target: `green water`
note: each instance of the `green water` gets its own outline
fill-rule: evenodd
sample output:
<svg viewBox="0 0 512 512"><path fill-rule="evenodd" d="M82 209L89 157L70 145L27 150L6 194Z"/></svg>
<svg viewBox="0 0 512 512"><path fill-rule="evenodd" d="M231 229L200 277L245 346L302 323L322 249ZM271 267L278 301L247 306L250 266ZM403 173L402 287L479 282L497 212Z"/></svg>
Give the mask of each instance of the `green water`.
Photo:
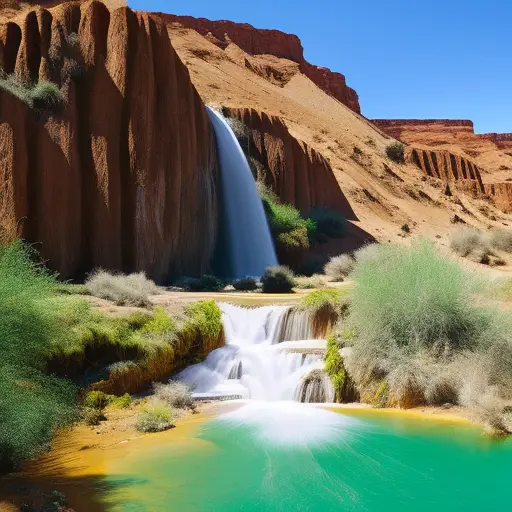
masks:
<svg viewBox="0 0 512 512"><path fill-rule="evenodd" d="M204 424L197 437L202 441L184 446L168 445L115 462L110 469L109 482L118 489L108 497L109 509L116 512L192 512L385 511L475 511L508 510L512 509L512 441L491 441L481 435L481 429L464 425L359 413L341 417L342 423L331 431L327 441L281 445L262 438L257 426L232 425L216 420Z"/></svg>

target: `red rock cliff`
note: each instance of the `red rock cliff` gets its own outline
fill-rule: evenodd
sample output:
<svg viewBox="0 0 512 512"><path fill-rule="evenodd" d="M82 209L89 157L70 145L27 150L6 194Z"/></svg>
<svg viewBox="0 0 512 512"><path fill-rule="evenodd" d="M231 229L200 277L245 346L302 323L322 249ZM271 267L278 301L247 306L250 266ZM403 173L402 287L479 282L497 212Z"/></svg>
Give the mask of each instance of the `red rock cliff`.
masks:
<svg viewBox="0 0 512 512"><path fill-rule="evenodd" d="M241 119L250 131L248 147L244 148L261 166L259 178L264 179L267 185L272 188L283 202L293 204L306 215L312 207L323 207L337 210L350 220L354 220L355 216L335 177L329 162L319 153L291 135L287 127L281 119L253 109L235 109L225 108L224 113L228 117Z"/></svg>
<svg viewBox="0 0 512 512"><path fill-rule="evenodd" d="M21 24L7 23L0 33L0 64L5 71L32 80L51 80L60 86L66 98L64 110L57 115L38 115L16 97L0 88L0 227L11 233L18 226L22 236L39 245L43 256L65 278L78 277L96 267L128 271L143 270L160 283L173 274L195 274L207 271L213 250L217 220L215 143L207 114L185 68L170 43L166 27L149 16L122 7L111 13L101 2L66 4L50 11L41 9L30 12Z"/></svg>
<svg viewBox="0 0 512 512"><path fill-rule="evenodd" d="M154 14L170 24L175 23L195 30L221 48L225 48L231 41L247 53L251 55L271 54L277 57L291 60L299 64L300 71L314 82L320 88L356 112L360 114L360 107L357 93L351 88L347 86L344 75L332 71L328 69L312 65L305 60L303 49L300 39L296 36L275 30L258 29L248 24L241 24L228 21L212 21L205 19L159 13Z"/></svg>

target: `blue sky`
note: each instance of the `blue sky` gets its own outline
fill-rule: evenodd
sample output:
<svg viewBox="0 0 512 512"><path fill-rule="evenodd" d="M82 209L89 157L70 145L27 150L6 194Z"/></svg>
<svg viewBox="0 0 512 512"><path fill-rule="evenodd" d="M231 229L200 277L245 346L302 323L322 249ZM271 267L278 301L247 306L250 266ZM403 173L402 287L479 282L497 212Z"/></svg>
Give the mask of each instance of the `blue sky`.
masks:
<svg viewBox="0 0 512 512"><path fill-rule="evenodd" d="M314 64L328 67L346 75L348 84L358 92L363 114L370 118L442 118L473 119L477 132L512 132L512 0L357 0L260 0L256 1L222 0L215 2L211 0L128 0L130 6L136 9L169 12L213 19L227 19L239 22L247 22L259 28L273 28L296 34L301 38L307 59Z"/></svg>

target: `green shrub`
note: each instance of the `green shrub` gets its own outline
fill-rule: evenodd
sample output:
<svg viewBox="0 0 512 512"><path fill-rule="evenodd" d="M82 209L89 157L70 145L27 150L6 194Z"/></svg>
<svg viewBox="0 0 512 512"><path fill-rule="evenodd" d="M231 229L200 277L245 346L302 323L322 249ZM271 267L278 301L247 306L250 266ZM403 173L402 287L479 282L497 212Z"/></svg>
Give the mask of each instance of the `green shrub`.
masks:
<svg viewBox="0 0 512 512"><path fill-rule="evenodd" d="M342 395L345 383L346 376L343 358L340 353L338 344L334 336L330 336L327 341L327 348L325 364L325 371L330 378L335 392L335 398L336 402L340 402L342 399Z"/></svg>
<svg viewBox="0 0 512 512"><path fill-rule="evenodd" d="M393 161L401 164L405 162L405 154L404 145L397 141L392 143L386 147L386 155Z"/></svg>
<svg viewBox="0 0 512 512"><path fill-rule="evenodd" d="M132 399L130 394L126 393L123 395L118 397L110 395L108 403L111 408L116 409L125 409L129 407L132 403Z"/></svg>
<svg viewBox="0 0 512 512"><path fill-rule="evenodd" d="M353 269L355 265L354 259L348 255L343 254L338 256L332 257L326 265L325 264L324 272L330 279L336 282L340 282L344 280L350 273Z"/></svg>
<svg viewBox="0 0 512 512"><path fill-rule="evenodd" d="M188 306L186 310L186 313L189 319L188 324L199 332L202 336L211 338L219 336L222 330L222 312L214 300L206 300L193 303Z"/></svg>
<svg viewBox="0 0 512 512"><path fill-rule="evenodd" d="M181 409L191 408L194 406L191 389L187 384L177 381L172 381L167 384L154 383L154 389L155 395L157 398L171 407Z"/></svg>
<svg viewBox="0 0 512 512"><path fill-rule="evenodd" d="M59 428L68 425L75 417L76 390L70 383L64 380L44 375L45 360L54 340L64 337L66 333L57 322L55 310L51 301L56 285L55 279L33 261L31 252L19 242L6 246L0 246L0 436L0 470L10 469L28 458L34 457L47 448L54 432Z"/></svg>
<svg viewBox="0 0 512 512"><path fill-rule="evenodd" d="M115 275L102 270L98 270L89 276L85 284L91 294L97 297L113 301L118 305L147 306L149 303L149 296L157 293L158 289L154 282L146 278L144 272L127 275Z"/></svg>
<svg viewBox="0 0 512 512"><path fill-rule="evenodd" d="M55 292L61 295L90 295L90 292L85 285L78 285L67 283L60 283L56 285Z"/></svg>
<svg viewBox="0 0 512 512"><path fill-rule="evenodd" d="M270 267L266 269L264 274L261 279L262 283L262 289L263 293L291 293L295 285L295 281L293 273L287 266L278 266L276 267Z"/></svg>
<svg viewBox="0 0 512 512"><path fill-rule="evenodd" d="M511 393L512 371L505 361L512 361L512 346L510 339L512 319L504 313L481 306L473 298L482 287L480 280L471 277L457 263L438 254L433 244L423 241L410 248L392 245L380 246L373 258L357 265L352 275L356 285L352 293L347 324L355 335L350 341L352 352L347 361L348 370L363 395L383 381L387 381L389 392L389 404L406 407L436 400L440 397L460 397L463 389L475 374L485 374L486 386L496 386L505 393ZM478 362L479 371L468 371L470 364L455 364L465 358L472 353ZM477 386L469 386L473 391Z"/></svg>
<svg viewBox="0 0 512 512"><path fill-rule="evenodd" d="M85 395L83 403L84 407L92 409L96 409L103 410L109 403L110 396L105 393L101 391L90 391Z"/></svg>
<svg viewBox="0 0 512 512"><path fill-rule="evenodd" d="M313 208L309 213L308 218L313 221L316 227L313 238L316 239L320 234L330 238L343 238L346 233L346 220L340 213L335 210L324 208Z"/></svg>
<svg viewBox="0 0 512 512"><path fill-rule="evenodd" d="M256 279L252 277L246 277L233 281L232 285L236 289L234 290L243 291L253 291L257 289L258 287L258 283Z"/></svg>
<svg viewBox="0 0 512 512"><path fill-rule="evenodd" d="M164 402L154 400L154 402L146 406L144 409L139 415L137 419L136 427L139 432L152 433L165 431L175 426L175 415Z"/></svg>

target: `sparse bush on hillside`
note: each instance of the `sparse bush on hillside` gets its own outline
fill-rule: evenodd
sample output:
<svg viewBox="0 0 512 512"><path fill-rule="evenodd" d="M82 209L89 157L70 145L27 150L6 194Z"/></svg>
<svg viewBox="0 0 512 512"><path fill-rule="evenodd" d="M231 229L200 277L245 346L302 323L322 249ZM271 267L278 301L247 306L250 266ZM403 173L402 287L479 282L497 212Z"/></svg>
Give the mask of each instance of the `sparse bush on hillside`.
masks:
<svg viewBox="0 0 512 512"><path fill-rule="evenodd" d="M512 229L496 228L498 229L491 229L487 234L488 242L491 248L505 252L512 253Z"/></svg>
<svg viewBox="0 0 512 512"><path fill-rule="evenodd" d="M465 226L452 232L450 238L450 246L453 251L459 255L470 259L478 263L494 265L500 266L507 263L504 259L497 256L495 251L500 251L512 253L512 230L497 228L484 232L472 227Z"/></svg>
<svg viewBox="0 0 512 512"><path fill-rule="evenodd" d="M294 274L288 267L284 266L268 267L261 280L263 293L291 293L295 284Z"/></svg>
<svg viewBox="0 0 512 512"><path fill-rule="evenodd" d="M194 405L190 387L185 383L177 381L172 381L167 384L160 384L158 383L154 384L154 391L157 398L171 407L181 409L192 408Z"/></svg>
<svg viewBox="0 0 512 512"><path fill-rule="evenodd" d="M87 288L94 296L115 302L118 305L145 306L149 305L149 296L157 293L158 289L154 282L146 278L144 272L127 275L115 275L100 269L89 276L85 284Z"/></svg>
<svg viewBox="0 0 512 512"><path fill-rule="evenodd" d="M397 163L401 164L405 162L405 154L404 145L397 141L392 143L386 147L386 155L393 161Z"/></svg>
<svg viewBox="0 0 512 512"><path fill-rule="evenodd" d="M362 395L369 401L382 401L376 395L385 386L386 404L407 407L423 403L456 402L469 405L492 388L504 398L512 395L512 318L500 311L480 306L474 301L474 294L480 290L481 283L473 279L456 263L439 255L432 244L423 241L409 248L392 245L380 246L374 258L357 265L352 275L356 285L352 293L347 324L355 335L348 341L352 348L351 355L345 362L350 375L355 381ZM481 385L475 385L475 377L481 380Z"/></svg>
<svg viewBox="0 0 512 512"><path fill-rule="evenodd" d="M355 266L355 262L353 258L348 255L344 254L338 256L332 257L326 265L324 269L324 273L332 280L338 282L342 281L348 276Z"/></svg>
<svg viewBox="0 0 512 512"><path fill-rule="evenodd" d="M233 281L232 286L238 291L253 291L257 289L258 288L258 284L256 279L252 277L246 277Z"/></svg>
<svg viewBox="0 0 512 512"><path fill-rule="evenodd" d="M153 402L147 405L139 415L137 419L136 427L139 432L150 433L162 432L175 426L175 415L164 402L155 399Z"/></svg>

